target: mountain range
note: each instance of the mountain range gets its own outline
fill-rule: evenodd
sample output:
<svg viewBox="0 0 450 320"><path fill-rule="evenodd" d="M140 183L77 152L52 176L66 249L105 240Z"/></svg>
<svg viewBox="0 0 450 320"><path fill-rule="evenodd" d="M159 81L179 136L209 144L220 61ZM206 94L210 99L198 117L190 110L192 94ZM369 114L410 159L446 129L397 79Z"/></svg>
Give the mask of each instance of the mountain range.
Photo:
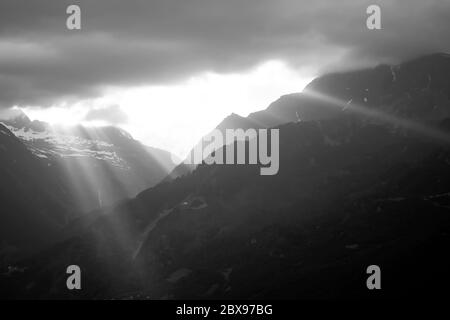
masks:
<svg viewBox="0 0 450 320"><path fill-rule="evenodd" d="M442 119L450 118L450 110L448 106L448 99L450 92L450 85L448 79L450 72L450 55L445 53L430 54L408 62L395 65L380 65L373 68L353 71L327 74L315 79L304 88L303 92L284 95L269 105L266 109L252 113L245 117L233 113L224 119L216 128L223 132L227 129L269 128L292 122L325 120L340 116L344 112L348 113L353 106L357 109L375 110L391 116L418 121L420 123L435 123ZM166 180L170 180L188 173L195 169L196 165L182 163L177 166Z"/></svg>
<svg viewBox="0 0 450 320"><path fill-rule="evenodd" d="M448 273L450 262L446 257L450 244L450 117L450 54L433 54L393 66L383 65L368 69L323 75L314 80L300 93L283 96L266 109L244 117L234 114L225 119L217 128L278 128L280 132L280 170L276 176L260 176L258 165L200 165L190 168L179 166L163 182L143 191L133 198L95 211L72 221L64 231L71 236L39 253L6 266L0 279L0 294L12 298L178 299L359 298L439 297L450 284ZM79 265L83 272L83 291L67 291L65 268L71 264ZM371 291L366 288L367 268L371 265L379 265L382 271L382 291ZM2 149L9 154L12 147L25 161L33 154L2 126L3 138L11 143ZM17 181L28 181L28 176Z"/></svg>
<svg viewBox="0 0 450 320"><path fill-rule="evenodd" d="M157 184L175 167L171 154L163 150L146 146L135 140L124 130L114 127L85 127L81 126L67 127L55 127L39 121L31 121L21 110L11 110L7 113L2 113L0 142L2 181L3 213L0 218L2 231L0 242L3 246L21 249L28 247L41 248L40 243L44 244L57 236L57 230L62 230L70 221L99 207L112 205L124 199L133 197L142 191Z"/></svg>

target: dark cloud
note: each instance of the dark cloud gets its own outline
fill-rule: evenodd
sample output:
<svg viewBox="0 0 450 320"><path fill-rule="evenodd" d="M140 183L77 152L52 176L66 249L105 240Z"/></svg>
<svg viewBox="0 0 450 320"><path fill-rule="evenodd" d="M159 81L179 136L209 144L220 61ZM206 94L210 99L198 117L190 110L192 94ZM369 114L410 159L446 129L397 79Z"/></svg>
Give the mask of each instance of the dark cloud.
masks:
<svg viewBox="0 0 450 320"><path fill-rule="evenodd" d="M122 110L119 105L112 105L102 108L89 110L85 117L85 120L90 121L102 120L114 125L122 124L127 123L128 119L126 114Z"/></svg>
<svg viewBox="0 0 450 320"><path fill-rule="evenodd" d="M290 63L293 68L309 67L322 73L333 64L343 68L383 62L394 62L430 52L450 51L448 32L450 28L450 0L341 0L317 0L313 1L291 0L119 0L74 1L34 0L1 0L0 5L0 106L39 105L45 107L63 100L78 99L98 96L108 87L168 83L205 70L221 72L237 71L249 68L269 59L280 59ZM382 30L370 31L365 27L366 9L369 4L379 4L382 9ZM82 11L82 31L70 31L66 29L66 9L69 4L79 4Z"/></svg>

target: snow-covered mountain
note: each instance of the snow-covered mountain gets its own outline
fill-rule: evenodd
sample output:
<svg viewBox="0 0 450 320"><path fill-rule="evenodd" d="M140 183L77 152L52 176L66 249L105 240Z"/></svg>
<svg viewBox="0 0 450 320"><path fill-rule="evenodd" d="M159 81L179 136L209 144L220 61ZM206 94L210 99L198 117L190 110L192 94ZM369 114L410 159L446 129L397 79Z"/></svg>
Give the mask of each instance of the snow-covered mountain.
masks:
<svg viewBox="0 0 450 320"><path fill-rule="evenodd" d="M54 126L38 121L32 121L19 109L13 109L0 115L0 122L16 136L28 149L34 155L47 166L54 168L54 174L60 176L66 183L73 194L80 211L88 211L103 205L108 205L125 198L132 197L141 191L154 185L164 178L174 167L171 154L163 150L146 146L137 141L127 132L119 128L110 126L100 127L87 127L79 125L70 127Z"/></svg>

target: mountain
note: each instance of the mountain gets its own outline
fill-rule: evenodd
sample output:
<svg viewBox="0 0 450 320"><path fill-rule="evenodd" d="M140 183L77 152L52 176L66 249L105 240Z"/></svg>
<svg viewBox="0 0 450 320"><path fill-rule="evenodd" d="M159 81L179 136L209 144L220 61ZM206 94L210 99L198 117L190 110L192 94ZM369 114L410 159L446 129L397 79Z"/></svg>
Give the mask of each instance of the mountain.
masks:
<svg viewBox="0 0 450 320"><path fill-rule="evenodd" d="M245 117L233 114L224 119L216 128L220 130L240 128L246 130L250 128L258 129L276 127L286 123L295 122L333 119L347 113L353 108L369 114L371 110L381 111L385 114L418 121L422 123L435 123L450 117L449 101L450 87L448 79L450 72L450 54L438 53L421 57L408 62L390 66L384 65L350 72L332 73L317 78L307 85L303 92L285 95L272 103L264 110L254 112ZM197 166L181 163L165 181L168 181L192 172Z"/></svg>
<svg viewBox="0 0 450 320"><path fill-rule="evenodd" d="M241 129L246 130L251 128L258 129L265 128L265 126L261 126L258 122L252 120L234 113L228 116L220 123L216 126L215 130L219 130L224 136L227 129ZM165 182L170 181L182 176L186 175L190 173L197 168L197 164L193 162L195 151L194 152L195 147L199 147L202 142L201 140L189 153L186 159L174 168L168 176L164 180ZM207 136L212 135L209 133Z"/></svg>
<svg viewBox="0 0 450 320"><path fill-rule="evenodd" d="M450 91L450 85L448 79L450 72L450 55L441 53L421 57L417 59L396 65L382 65L357 71L328 74L315 79L300 93L286 95L274 102L265 110L250 114L248 118L267 128L294 121L305 121L329 119L340 115L346 108L350 108L355 105L372 108L400 116L423 121L434 121L449 117L448 98ZM342 107L336 108L336 100ZM329 97L333 98L331 102Z"/></svg>
<svg viewBox="0 0 450 320"><path fill-rule="evenodd" d="M40 158L43 163L54 168L66 183L77 203L80 211L86 212L103 205L109 205L122 199L132 197L141 191L158 183L175 167L169 152L159 149L146 146L133 139L131 135L123 130L112 126L96 127L73 126L69 127L55 127L39 121L32 121L24 114L19 109L12 114L11 110L9 116L3 115L3 124L21 140L33 154Z"/></svg>
<svg viewBox="0 0 450 320"><path fill-rule="evenodd" d="M0 276L0 295L25 298L168 299L367 298L440 297L450 284L447 274L450 267L446 254L450 247L450 140L435 137L449 137L450 93L444 79L450 79L449 58L441 54L423 57L393 68L385 66L364 70L325 75L314 80L303 93L284 97L254 117L231 116L221 128L259 119L259 123L284 119L285 123L275 125L280 131L280 169L277 175L261 177L258 165L199 165L192 173L159 184L118 205L101 210L97 219L71 227L74 236L31 258L21 261ZM65 290L64 269L71 264L79 264L83 273L83 290L77 292ZM367 268L370 264L380 266L382 274L382 291L366 290Z"/></svg>
<svg viewBox="0 0 450 320"><path fill-rule="evenodd" d="M0 173L2 177L0 195L1 206L0 223L0 265L5 265L16 259L37 251L67 236L66 228L73 222L97 207L111 205L127 198L133 197L141 191L156 184L166 176L174 166L169 152L146 146L135 140L125 131L112 127L53 127L43 122L30 120L24 113L17 109L11 109L0 112Z"/></svg>
<svg viewBox="0 0 450 320"><path fill-rule="evenodd" d="M0 124L0 174L2 178L0 184L0 202L1 206L0 223L0 258L5 259L10 256L18 255L41 248L57 239L59 230L76 214L76 207L73 201L68 195L67 187L60 177L53 174L53 169L41 161L13 134L4 126Z"/></svg>

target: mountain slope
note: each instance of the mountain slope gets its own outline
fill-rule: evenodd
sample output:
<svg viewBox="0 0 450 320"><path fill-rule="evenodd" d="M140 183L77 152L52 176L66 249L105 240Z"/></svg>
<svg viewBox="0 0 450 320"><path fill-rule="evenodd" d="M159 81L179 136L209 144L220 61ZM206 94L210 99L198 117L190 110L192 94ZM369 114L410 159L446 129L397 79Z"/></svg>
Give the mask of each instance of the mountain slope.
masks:
<svg viewBox="0 0 450 320"><path fill-rule="evenodd" d="M216 126L215 130L219 130L225 138L226 129L241 129L246 130L251 128L256 129L264 128L266 127L255 121L249 118L242 117L234 113L229 115ZM165 182L173 180L177 178L188 174L192 172L196 168L198 164L193 161L195 152L194 149L200 146L201 142L198 143L189 153L186 159L173 169L171 173L164 180ZM206 137L211 135L210 132Z"/></svg>
<svg viewBox="0 0 450 320"><path fill-rule="evenodd" d="M0 201L1 205L0 226L0 242L3 249L8 248L14 251L37 249L57 238L57 232L74 216L75 205L68 195L68 191L65 185L57 176L53 175L53 169L47 166L28 150L26 146L5 127L0 124L0 174L2 178L0 184Z"/></svg>
<svg viewBox="0 0 450 320"><path fill-rule="evenodd" d="M258 122L267 127L271 127L294 121L305 121L329 119L342 113L344 108L338 108L326 98L332 97L333 101L340 101L342 106L360 105L369 108L375 108L393 114L423 121L437 121L450 117L450 111L448 107L450 91L448 78L450 74L450 55L441 53L426 56L393 66L383 65L372 68L354 71L328 74L315 79L304 89L303 93L287 95L274 102L265 110L250 114L248 118Z"/></svg>

